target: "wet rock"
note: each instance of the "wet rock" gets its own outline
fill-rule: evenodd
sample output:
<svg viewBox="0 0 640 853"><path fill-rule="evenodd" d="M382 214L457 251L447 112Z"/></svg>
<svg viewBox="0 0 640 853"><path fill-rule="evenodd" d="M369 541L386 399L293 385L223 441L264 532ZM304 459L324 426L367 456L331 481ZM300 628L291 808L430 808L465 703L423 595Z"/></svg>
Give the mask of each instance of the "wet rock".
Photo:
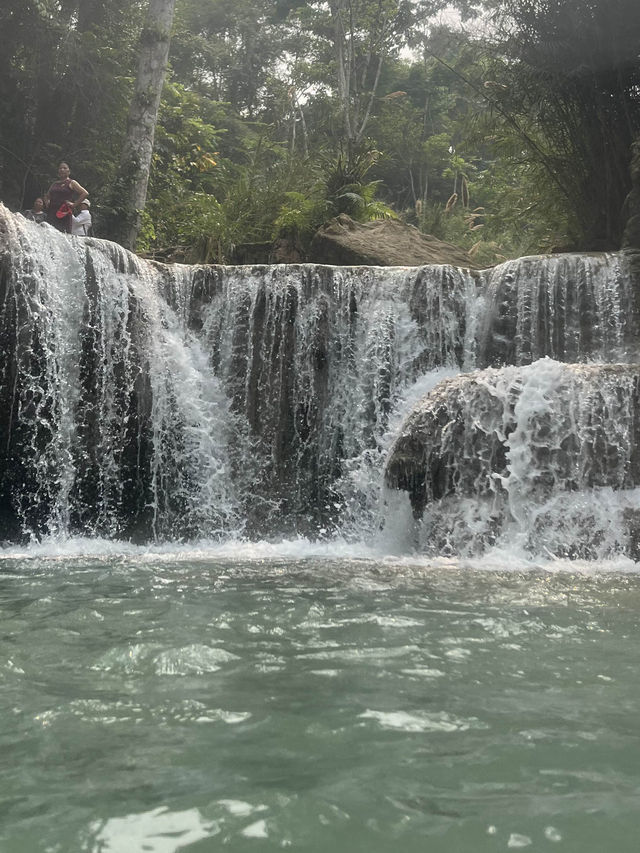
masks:
<svg viewBox="0 0 640 853"><path fill-rule="evenodd" d="M636 559L639 539L637 489L640 484L640 365L567 365L544 358L530 366L489 369L448 379L440 383L412 409L386 461L385 480L388 488L407 492L419 527L420 549L430 553L475 553L497 542L509 548L516 540L526 552L572 558L601 559L622 552Z"/></svg>
<svg viewBox="0 0 640 853"><path fill-rule="evenodd" d="M460 267L477 268L465 250L442 241L430 235L423 234L414 227L395 220L378 220L362 224L356 222L343 213L322 227L313 238L309 252L308 262L337 265L402 266L418 266L428 264L447 264Z"/></svg>

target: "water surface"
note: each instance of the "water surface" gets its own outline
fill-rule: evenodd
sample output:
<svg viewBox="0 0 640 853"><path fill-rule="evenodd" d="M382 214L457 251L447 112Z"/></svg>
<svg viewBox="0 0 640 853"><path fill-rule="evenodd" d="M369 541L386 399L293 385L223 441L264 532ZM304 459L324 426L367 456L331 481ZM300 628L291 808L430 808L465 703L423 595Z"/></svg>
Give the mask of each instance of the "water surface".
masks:
<svg viewBox="0 0 640 853"><path fill-rule="evenodd" d="M523 848L591 853L636 851L640 832L640 695L638 637L640 576L629 571L500 569L441 561L436 565L367 559L224 556L212 552L132 553L79 556L5 552L0 559L0 850L4 853L152 853L274 850L475 853Z"/></svg>

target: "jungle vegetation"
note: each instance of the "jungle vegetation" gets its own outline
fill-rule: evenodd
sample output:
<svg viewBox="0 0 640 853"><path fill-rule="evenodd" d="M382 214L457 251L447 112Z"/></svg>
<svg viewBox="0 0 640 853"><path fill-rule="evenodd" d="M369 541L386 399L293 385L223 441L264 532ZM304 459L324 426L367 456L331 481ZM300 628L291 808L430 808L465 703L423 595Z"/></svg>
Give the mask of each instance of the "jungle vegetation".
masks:
<svg viewBox="0 0 640 853"><path fill-rule="evenodd" d="M135 202L137 250L149 252L168 246L192 247L204 261L232 262L238 246L286 237L304 247L319 224L342 212L361 220L395 216L431 234L465 247L483 262L552 249L603 249L619 247L628 217L632 148L640 136L640 4L633 0L373 0L4 0L0 9L0 199L14 210L26 207L49 186L61 158L70 163L73 176L90 191L98 236L113 237L130 207L125 150L131 150L132 103L148 107L154 94L139 87L141 51L160 36L146 18L152 3L171 5L172 26L168 68L157 115L146 202Z"/></svg>

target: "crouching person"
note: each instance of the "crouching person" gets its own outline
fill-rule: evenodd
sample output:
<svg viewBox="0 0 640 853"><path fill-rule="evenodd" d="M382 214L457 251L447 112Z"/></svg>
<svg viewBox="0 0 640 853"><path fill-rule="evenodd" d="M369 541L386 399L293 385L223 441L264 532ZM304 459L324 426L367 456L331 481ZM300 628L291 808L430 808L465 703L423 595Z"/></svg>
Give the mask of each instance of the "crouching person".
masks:
<svg viewBox="0 0 640 853"><path fill-rule="evenodd" d="M81 236L91 236L92 217L90 211L89 212L90 203L89 199L84 198L80 203L80 212L76 215L72 215L71 231L72 235Z"/></svg>

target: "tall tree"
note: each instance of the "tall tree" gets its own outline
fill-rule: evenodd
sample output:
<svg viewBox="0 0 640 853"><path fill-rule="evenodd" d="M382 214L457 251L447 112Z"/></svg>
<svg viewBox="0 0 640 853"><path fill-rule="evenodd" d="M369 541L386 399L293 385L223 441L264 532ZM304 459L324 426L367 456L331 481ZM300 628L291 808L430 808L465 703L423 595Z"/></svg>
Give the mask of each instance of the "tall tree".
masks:
<svg viewBox="0 0 640 853"><path fill-rule="evenodd" d="M395 56L405 42L406 33L413 24L414 7L405 0L329 0L329 22L322 21L326 13L324 4L320 4L318 10L319 33L325 32L331 44L332 62L342 126L341 139L348 158L352 157L363 141L379 86L383 64L389 58Z"/></svg>
<svg viewBox="0 0 640 853"><path fill-rule="evenodd" d="M575 244L582 248L618 248L624 228L624 201L630 189L629 164L631 145L640 132L640 63L637 56L640 36L640 5L634 0L491 0L486 4L495 7L494 19L500 36L483 74L494 106L520 136L522 146L527 149L529 157L547 170L568 214L576 220Z"/></svg>
<svg viewBox="0 0 640 853"><path fill-rule="evenodd" d="M102 200L104 186L110 184L116 167L130 101L131 86L126 70L137 61L136 44L147 4L141 0L43 0L25 3L21 0L4 0L0 6L0 196L9 206L21 207L43 193L55 175L57 160L67 160L79 182Z"/></svg>
<svg viewBox="0 0 640 853"><path fill-rule="evenodd" d="M127 248L134 249L141 224L141 217L145 206L153 151L154 140L162 89L166 73L176 0L149 0L146 19L140 38L140 50L137 76L127 124L127 131L121 155L119 173L115 181L110 217L107 223L109 235Z"/></svg>
<svg viewBox="0 0 640 853"><path fill-rule="evenodd" d="M188 87L216 100L230 102L241 115L253 119L258 118L270 83L269 77L281 69L285 52L288 48L285 39L284 25L275 21L276 7L271 0L181 0L177 4L175 25L171 48L171 63L173 75Z"/></svg>

